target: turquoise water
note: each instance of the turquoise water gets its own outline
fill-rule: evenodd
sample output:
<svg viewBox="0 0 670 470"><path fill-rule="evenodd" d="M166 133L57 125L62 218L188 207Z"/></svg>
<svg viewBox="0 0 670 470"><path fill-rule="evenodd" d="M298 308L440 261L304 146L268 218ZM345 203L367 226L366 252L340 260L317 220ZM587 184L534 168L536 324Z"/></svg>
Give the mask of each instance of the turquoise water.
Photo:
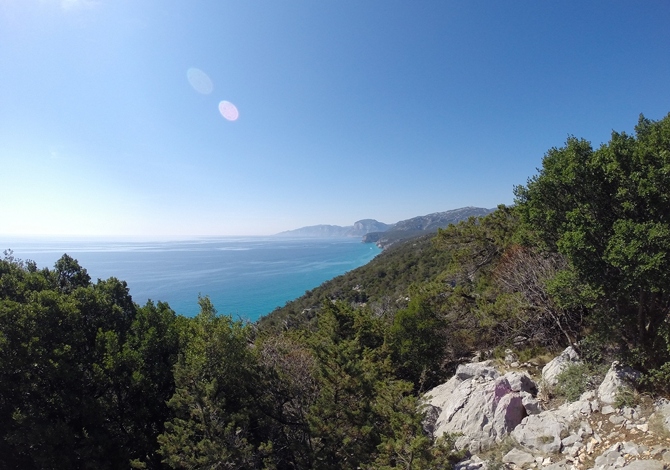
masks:
<svg viewBox="0 0 670 470"><path fill-rule="evenodd" d="M168 302L177 313L191 317L198 313L197 299L199 294L209 296L218 312L253 321L292 300L328 280L365 264L381 251L374 244L362 244L359 239L286 239L250 237L246 238L228 238L170 242L137 242L38 240L0 240L0 251L11 248L15 258L35 261L39 267L51 267L65 253L78 260L94 281L114 276L127 282L134 301L142 305L149 299Z"/></svg>

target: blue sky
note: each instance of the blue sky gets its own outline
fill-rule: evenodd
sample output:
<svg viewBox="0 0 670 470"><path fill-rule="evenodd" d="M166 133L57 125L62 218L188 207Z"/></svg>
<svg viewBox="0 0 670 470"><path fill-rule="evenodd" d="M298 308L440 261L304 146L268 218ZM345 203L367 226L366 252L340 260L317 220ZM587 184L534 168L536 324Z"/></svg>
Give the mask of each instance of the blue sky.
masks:
<svg viewBox="0 0 670 470"><path fill-rule="evenodd" d="M535 173L545 152L575 134L598 145L608 140L612 130L631 132L640 114L658 120L670 112L670 1L541 1L247 0L0 0L0 235L58 235L133 237L176 237L267 234L318 223L348 225L361 218L375 218L386 223L465 206L493 207L513 201L512 189ZM198 90L188 81L188 70L198 69L210 78L213 90ZM238 120L226 120L219 111L220 101L230 102L240 111Z"/></svg>

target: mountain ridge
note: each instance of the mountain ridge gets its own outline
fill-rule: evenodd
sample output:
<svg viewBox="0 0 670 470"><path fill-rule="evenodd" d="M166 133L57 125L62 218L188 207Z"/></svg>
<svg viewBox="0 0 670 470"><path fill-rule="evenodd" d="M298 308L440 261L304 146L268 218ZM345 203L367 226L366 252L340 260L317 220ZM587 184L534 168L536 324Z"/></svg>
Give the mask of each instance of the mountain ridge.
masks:
<svg viewBox="0 0 670 470"><path fill-rule="evenodd" d="M293 237L320 238L345 238L361 237L372 232L385 232L391 225L380 222L374 219L362 219L349 226L343 226L323 224L303 227L296 229L281 232L274 235L280 237Z"/></svg>
<svg viewBox="0 0 670 470"><path fill-rule="evenodd" d="M395 223L392 227L385 231L375 232L371 232L363 236L362 242L367 243L376 243L380 248L384 249L396 243L412 238L430 233L435 233L440 229L467 219L471 217L482 217L496 210L471 206L465 207L441 212L437 212L421 216L418 216Z"/></svg>
<svg viewBox="0 0 670 470"><path fill-rule="evenodd" d="M365 243L375 243L381 248L385 248L399 241L428 233L437 232L437 228L445 228L450 224L459 222L473 216L477 217L486 215L494 210L470 206L466 207L419 216L397 222L393 224L388 224L372 219L364 219L357 221L352 226L343 226L323 224L308 226L281 232L275 235L279 237L332 238L349 238L362 237L361 241Z"/></svg>

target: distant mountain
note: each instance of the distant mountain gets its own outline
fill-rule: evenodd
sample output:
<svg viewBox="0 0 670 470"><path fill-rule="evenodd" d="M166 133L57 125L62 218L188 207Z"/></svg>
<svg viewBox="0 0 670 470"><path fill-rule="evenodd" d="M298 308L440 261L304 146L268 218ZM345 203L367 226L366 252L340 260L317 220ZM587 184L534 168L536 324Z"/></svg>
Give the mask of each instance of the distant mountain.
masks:
<svg viewBox="0 0 670 470"><path fill-rule="evenodd" d="M351 226L323 225L310 226L282 232L276 235L281 237L330 238L361 237L364 243L376 243L379 247L384 248L403 240L430 233L437 232L438 228L445 228L449 225L473 216L478 217L486 215L495 209L490 209L471 207L457 209L420 216L398 222L394 224L386 224L373 219L365 219L357 221Z"/></svg>
<svg viewBox="0 0 670 470"><path fill-rule="evenodd" d="M354 224L350 229L347 236L359 236L361 237L371 232L384 232L393 226L392 225L386 224L373 219L365 219L355 222Z"/></svg>
<svg viewBox="0 0 670 470"><path fill-rule="evenodd" d="M392 226L372 219L364 219L356 222L351 226L323 225L319 225L304 227L298 229L286 231L277 234L276 236L287 237L324 238L362 237L371 232L383 232Z"/></svg>
<svg viewBox="0 0 670 470"><path fill-rule="evenodd" d="M465 207L448 211L429 214L424 216L420 216L398 222L386 230L377 232L371 232L364 235L362 241L366 243L375 243L382 248L386 248L400 241L429 233L437 232L438 228L445 228L451 224L457 223L470 217L479 217L484 216L494 211L496 209L489 209L473 207Z"/></svg>

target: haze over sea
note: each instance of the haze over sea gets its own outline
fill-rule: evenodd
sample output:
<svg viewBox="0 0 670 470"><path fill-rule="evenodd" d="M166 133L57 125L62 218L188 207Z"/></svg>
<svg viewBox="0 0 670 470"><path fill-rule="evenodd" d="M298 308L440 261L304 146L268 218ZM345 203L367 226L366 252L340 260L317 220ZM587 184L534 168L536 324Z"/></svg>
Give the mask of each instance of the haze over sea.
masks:
<svg viewBox="0 0 670 470"><path fill-rule="evenodd" d="M93 281L114 277L126 281L134 301L143 305L148 299L167 302L179 314L192 317L198 313L197 295L208 295L219 313L253 321L326 281L365 264L379 253L380 249L372 244L362 244L359 239L291 239L267 237L237 237L180 241L136 242L44 239L26 240L1 240L3 249L12 249L15 258L35 261L39 268L53 268L54 263L65 253L78 260L80 265L87 270Z"/></svg>

